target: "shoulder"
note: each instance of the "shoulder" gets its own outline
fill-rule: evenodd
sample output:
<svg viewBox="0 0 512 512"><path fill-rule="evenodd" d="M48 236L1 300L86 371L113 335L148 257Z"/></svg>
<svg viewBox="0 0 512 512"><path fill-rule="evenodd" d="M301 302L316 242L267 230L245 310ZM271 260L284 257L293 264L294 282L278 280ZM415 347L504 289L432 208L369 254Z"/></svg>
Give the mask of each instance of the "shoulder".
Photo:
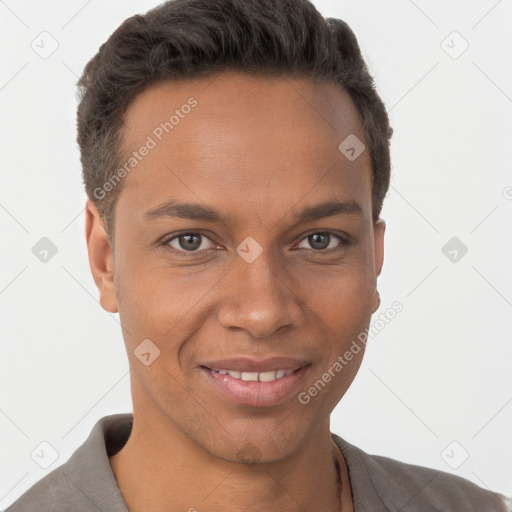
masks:
<svg viewBox="0 0 512 512"><path fill-rule="evenodd" d="M432 506L436 509L448 512L471 511L507 512L512 511L507 505L505 497L497 493L482 488L470 481L455 475L442 471L406 463L385 457L368 455L367 465L373 481L381 494L402 504L407 502ZM394 482L392 486L388 487L390 481Z"/></svg>
<svg viewBox="0 0 512 512"><path fill-rule="evenodd" d="M512 512L512 501L503 495L483 488L461 477L442 471L403 462L383 456L371 455L348 443L338 436L332 435L348 463L352 486L358 488L358 483L351 479L361 479L365 481L366 487L371 486L373 491L390 510L412 511L473 512ZM351 465L354 472L350 472Z"/></svg>
<svg viewBox="0 0 512 512"><path fill-rule="evenodd" d="M5 512L30 512L53 511L57 512L73 510L82 510L84 506L83 501L77 492L78 490L70 479L65 476L65 464L54 470L36 483L29 489L13 504L7 508ZM85 505L90 506L90 502Z"/></svg>
<svg viewBox="0 0 512 512"><path fill-rule="evenodd" d="M49 473L31 487L8 508L4 512L88 512L92 510L108 510L112 512L128 512L110 465L109 456L118 451L129 437L133 418L133 414L116 414L102 417L95 425L86 441L79 447L75 451L66 462Z"/></svg>

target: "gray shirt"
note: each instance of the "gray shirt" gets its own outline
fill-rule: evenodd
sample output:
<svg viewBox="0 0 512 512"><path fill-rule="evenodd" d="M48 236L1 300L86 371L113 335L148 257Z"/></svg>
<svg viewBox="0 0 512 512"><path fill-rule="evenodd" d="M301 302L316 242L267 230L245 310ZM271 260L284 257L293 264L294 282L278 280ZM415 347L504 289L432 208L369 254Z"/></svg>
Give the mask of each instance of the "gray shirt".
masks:
<svg viewBox="0 0 512 512"><path fill-rule="evenodd" d="M504 496L484 489L460 477L443 472L401 462L385 457L368 454L347 442L332 432L331 437L340 449L347 463L350 476L355 512L512 512L512 501ZM115 414L101 418L95 425L88 438L72 455L67 462L55 469L35 484L18 499L6 512L89 512L93 511L110 512L129 512L110 466L109 457L121 449L131 434L133 414Z"/></svg>

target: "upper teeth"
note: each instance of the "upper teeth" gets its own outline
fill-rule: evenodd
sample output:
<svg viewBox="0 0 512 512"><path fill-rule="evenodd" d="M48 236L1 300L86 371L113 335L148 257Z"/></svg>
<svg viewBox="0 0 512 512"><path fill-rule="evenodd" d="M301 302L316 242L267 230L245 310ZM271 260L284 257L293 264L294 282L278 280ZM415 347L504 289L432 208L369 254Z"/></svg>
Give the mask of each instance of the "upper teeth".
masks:
<svg viewBox="0 0 512 512"><path fill-rule="evenodd" d="M281 370L262 372L247 372L233 371L222 369L217 370L213 369L211 370L219 373L223 375L228 375L234 378L239 379L246 381L262 381L267 382L275 380L283 377L289 375L296 370Z"/></svg>

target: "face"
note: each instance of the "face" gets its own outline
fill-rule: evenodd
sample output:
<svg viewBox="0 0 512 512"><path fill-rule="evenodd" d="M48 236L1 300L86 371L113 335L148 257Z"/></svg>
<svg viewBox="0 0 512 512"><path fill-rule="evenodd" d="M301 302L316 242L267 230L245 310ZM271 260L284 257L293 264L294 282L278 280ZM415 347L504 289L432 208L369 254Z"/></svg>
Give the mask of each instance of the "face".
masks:
<svg viewBox="0 0 512 512"><path fill-rule="evenodd" d="M200 80L159 84L139 95L128 110L122 134L127 159L136 151L140 157L124 178L115 213L115 254L113 258L94 204L88 206L88 243L92 269L104 309L119 313L131 368L134 413L144 421L160 416L214 456L227 460L268 462L284 458L328 425L329 415L354 380L364 352L364 345L340 371L332 370L368 324L379 303L375 280L382 269L384 221L372 222L370 154L367 149L353 161L337 148L351 134L366 141L358 114L348 94L335 84L316 84L304 79L259 79L231 72ZM321 379L325 383L313 395L307 392ZM331 379L322 378L331 368Z"/></svg>

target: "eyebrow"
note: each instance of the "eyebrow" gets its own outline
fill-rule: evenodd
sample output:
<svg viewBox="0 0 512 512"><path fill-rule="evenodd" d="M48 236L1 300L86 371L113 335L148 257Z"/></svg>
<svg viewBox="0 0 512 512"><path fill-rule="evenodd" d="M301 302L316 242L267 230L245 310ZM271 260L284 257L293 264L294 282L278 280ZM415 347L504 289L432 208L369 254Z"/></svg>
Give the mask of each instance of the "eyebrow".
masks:
<svg viewBox="0 0 512 512"><path fill-rule="evenodd" d="M219 210L197 203L183 203L173 200L169 200L145 212L143 216L145 220L151 220L164 217L180 218L191 220L199 220L211 222L219 222L227 223L229 216L222 214ZM329 200L318 204L308 206L297 212L296 211L292 218L298 222L302 222L314 220L346 214L362 216L363 211L360 205L354 200L343 201L341 200Z"/></svg>

